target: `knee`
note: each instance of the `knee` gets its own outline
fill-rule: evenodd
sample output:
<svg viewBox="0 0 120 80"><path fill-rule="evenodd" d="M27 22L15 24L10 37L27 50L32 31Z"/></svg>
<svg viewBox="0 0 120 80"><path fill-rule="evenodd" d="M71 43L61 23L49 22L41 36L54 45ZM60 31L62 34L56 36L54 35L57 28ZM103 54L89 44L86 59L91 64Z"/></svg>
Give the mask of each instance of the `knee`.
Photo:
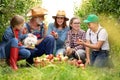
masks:
<svg viewBox="0 0 120 80"><path fill-rule="evenodd" d="M27 50L26 53L26 58L29 58L31 54L29 50Z"/></svg>
<svg viewBox="0 0 120 80"><path fill-rule="evenodd" d="M11 40L11 46L14 47L18 47L18 39L14 38L12 39Z"/></svg>
<svg viewBox="0 0 120 80"><path fill-rule="evenodd" d="M29 50L24 50L23 55L23 59L26 59L30 57L31 53Z"/></svg>
<svg viewBox="0 0 120 80"><path fill-rule="evenodd" d="M54 41L56 39L51 35L49 35L45 38L50 41Z"/></svg>

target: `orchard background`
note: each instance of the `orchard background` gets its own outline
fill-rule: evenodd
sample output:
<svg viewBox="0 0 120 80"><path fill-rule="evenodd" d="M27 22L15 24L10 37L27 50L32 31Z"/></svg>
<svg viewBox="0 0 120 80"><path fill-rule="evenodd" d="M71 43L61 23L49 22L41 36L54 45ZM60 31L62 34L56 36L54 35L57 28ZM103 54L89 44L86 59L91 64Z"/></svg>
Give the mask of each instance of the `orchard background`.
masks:
<svg viewBox="0 0 120 80"><path fill-rule="evenodd" d="M44 67L37 67L31 66L30 68L26 67L20 67L18 71L12 71L10 67L6 66L4 63L0 63L0 80L119 80L120 78L120 36L120 0L83 0L82 5L80 6L75 6L75 7L74 11L75 15L80 17L82 21L86 18L88 14L93 13L97 14L100 18L100 22L103 27L106 28L107 31L109 35L110 47L110 62L111 64L109 68L98 68L87 66L83 71L81 68L77 68L66 63L60 64L51 64ZM42 4L42 1L40 0L12 0L14 1L8 0L0 0L0 42L4 31L7 27L9 25L9 21L11 17L15 14L19 14L24 16L26 20L28 19L26 16L28 10L34 6ZM82 29L87 30L87 25L83 23L81 25ZM25 64L25 61L23 60L18 62L18 65Z"/></svg>

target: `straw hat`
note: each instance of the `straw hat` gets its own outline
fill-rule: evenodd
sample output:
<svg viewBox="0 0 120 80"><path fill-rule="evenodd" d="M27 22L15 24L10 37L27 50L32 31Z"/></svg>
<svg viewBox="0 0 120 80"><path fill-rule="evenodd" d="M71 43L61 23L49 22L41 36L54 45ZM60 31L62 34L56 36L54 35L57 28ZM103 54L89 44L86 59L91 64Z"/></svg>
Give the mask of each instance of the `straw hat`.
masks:
<svg viewBox="0 0 120 80"><path fill-rule="evenodd" d="M31 9L30 10L27 15L28 16L32 16L33 17L38 16L42 16L47 14L47 10L43 8L39 7L35 7Z"/></svg>
<svg viewBox="0 0 120 80"><path fill-rule="evenodd" d="M68 20L70 19L66 17L66 14L64 10L58 10L57 14L55 15L57 16L53 16L51 17L55 19L57 17L64 17L67 22Z"/></svg>

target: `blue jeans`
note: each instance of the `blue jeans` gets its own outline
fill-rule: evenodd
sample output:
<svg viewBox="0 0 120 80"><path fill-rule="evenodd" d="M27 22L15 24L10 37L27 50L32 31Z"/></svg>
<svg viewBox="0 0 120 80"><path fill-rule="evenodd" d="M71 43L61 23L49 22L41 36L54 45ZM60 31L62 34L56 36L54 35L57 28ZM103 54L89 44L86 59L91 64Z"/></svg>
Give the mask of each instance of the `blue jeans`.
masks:
<svg viewBox="0 0 120 80"><path fill-rule="evenodd" d="M15 38L14 38L9 41L8 42L5 47L5 50L6 58L9 58L10 54L10 49L11 47L15 47L19 48L19 53L18 53L21 59L26 59L31 55L30 51L26 49L22 46L18 46L18 40Z"/></svg>
<svg viewBox="0 0 120 80"><path fill-rule="evenodd" d="M95 66L96 67L103 67L108 66L106 64L108 60L109 55L109 51L105 50L100 50L102 51L92 51L91 58L91 65Z"/></svg>
<svg viewBox="0 0 120 80"><path fill-rule="evenodd" d="M55 41L54 37L50 35L48 35L40 44L35 47L39 50L36 51L36 55L39 56L43 55L44 53L47 54L53 54L54 45L54 41Z"/></svg>
<svg viewBox="0 0 120 80"><path fill-rule="evenodd" d="M55 55L61 54L59 55L64 55L65 49L63 48L61 48L57 50Z"/></svg>

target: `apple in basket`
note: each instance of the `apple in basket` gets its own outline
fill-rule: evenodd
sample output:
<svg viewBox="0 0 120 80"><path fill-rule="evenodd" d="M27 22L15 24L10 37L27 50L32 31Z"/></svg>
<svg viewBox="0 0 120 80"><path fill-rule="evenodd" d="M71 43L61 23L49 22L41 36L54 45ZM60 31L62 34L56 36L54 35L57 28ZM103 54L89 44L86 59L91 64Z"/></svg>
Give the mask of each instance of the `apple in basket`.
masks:
<svg viewBox="0 0 120 80"><path fill-rule="evenodd" d="M82 60L78 60L77 63L80 64L82 63Z"/></svg>

